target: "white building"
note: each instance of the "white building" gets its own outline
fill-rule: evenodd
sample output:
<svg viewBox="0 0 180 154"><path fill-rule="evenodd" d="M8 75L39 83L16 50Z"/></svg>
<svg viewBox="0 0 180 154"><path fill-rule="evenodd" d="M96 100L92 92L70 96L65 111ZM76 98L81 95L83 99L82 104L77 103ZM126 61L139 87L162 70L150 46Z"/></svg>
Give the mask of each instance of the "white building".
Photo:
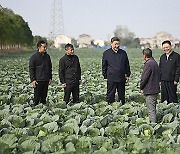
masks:
<svg viewBox="0 0 180 154"><path fill-rule="evenodd" d="M152 38L157 41L153 41L155 42L154 45L156 47L161 48L162 46L162 42L166 40L172 41L171 42L173 47L175 45L176 41L176 39L169 33L164 32L160 32L156 34L156 35Z"/></svg>
<svg viewBox="0 0 180 154"><path fill-rule="evenodd" d="M160 32L158 33L153 37L151 38L142 38L140 39L140 43L142 48L148 48L146 47L153 48L162 48L162 42L166 40L167 40L171 41L173 48L175 44L179 42L179 40L178 40L171 35L170 33L164 32Z"/></svg>
<svg viewBox="0 0 180 154"><path fill-rule="evenodd" d="M102 47L106 44L105 43L104 41L100 39L96 39L95 41L94 39L94 45L101 47Z"/></svg>
<svg viewBox="0 0 180 154"><path fill-rule="evenodd" d="M63 35L60 35L56 37L54 41L54 46L57 48L63 48L64 45L68 43L71 43L71 38L67 36Z"/></svg>
<svg viewBox="0 0 180 154"><path fill-rule="evenodd" d="M86 34L81 34L83 35L79 35L78 41L79 47L80 48L86 47L84 48L88 47L87 48L91 47L91 36Z"/></svg>

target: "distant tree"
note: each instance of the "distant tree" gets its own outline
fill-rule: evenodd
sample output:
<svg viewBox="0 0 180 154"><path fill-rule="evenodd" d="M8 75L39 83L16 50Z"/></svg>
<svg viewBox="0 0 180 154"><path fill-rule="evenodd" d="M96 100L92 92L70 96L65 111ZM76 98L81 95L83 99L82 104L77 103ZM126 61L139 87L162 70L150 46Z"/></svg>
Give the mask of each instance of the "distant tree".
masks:
<svg viewBox="0 0 180 154"><path fill-rule="evenodd" d="M54 40L49 39L47 40L48 46L51 47L49 48L54 47Z"/></svg>
<svg viewBox="0 0 180 154"><path fill-rule="evenodd" d="M110 41L106 41L104 42L105 46L109 46L110 45Z"/></svg>
<svg viewBox="0 0 180 154"><path fill-rule="evenodd" d="M75 48L78 48L78 43L76 39L74 37L73 39L72 37L71 42Z"/></svg>
<svg viewBox="0 0 180 154"><path fill-rule="evenodd" d="M33 37L32 32L29 27L27 22L25 22L24 25L24 33L26 42L23 42L28 46L32 46L33 44Z"/></svg>
<svg viewBox="0 0 180 154"><path fill-rule="evenodd" d="M2 11L6 14L13 15L14 13L11 9L5 8L2 7L1 11Z"/></svg>
<svg viewBox="0 0 180 154"><path fill-rule="evenodd" d="M6 20L5 15L3 11L1 9L0 11L0 43L3 44L4 44L7 37L7 34L6 36L7 33L6 24L7 18Z"/></svg>
<svg viewBox="0 0 180 154"><path fill-rule="evenodd" d="M94 44L94 40L91 40L91 45L93 46L97 46Z"/></svg>
<svg viewBox="0 0 180 154"><path fill-rule="evenodd" d="M131 46L129 47L134 48L140 48L140 39L138 38L134 38L131 43Z"/></svg>
<svg viewBox="0 0 180 154"><path fill-rule="evenodd" d="M134 33L129 31L127 27L125 25L124 27L120 25L118 25L115 30L114 32L114 36L121 38L121 39L126 38L134 38L135 36L135 34Z"/></svg>
<svg viewBox="0 0 180 154"><path fill-rule="evenodd" d="M140 47L140 43L139 38L135 38L135 34L134 33L129 31L127 27L125 26L118 25L114 31L114 36L119 37L121 40L121 45L133 48L138 48Z"/></svg>
<svg viewBox="0 0 180 154"><path fill-rule="evenodd" d="M126 46L130 46L131 43L133 39L129 38L121 38L121 45Z"/></svg>
<svg viewBox="0 0 180 154"><path fill-rule="evenodd" d="M15 14L14 13L12 10L5 8L1 8L0 11L0 45L3 46L7 46L13 48L11 47L24 46L32 46L33 41L33 37L32 32L29 27L27 22L25 22L23 18L19 15Z"/></svg>
<svg viewBox="0 0 180 154"><path fill-rule="evenodd" d="M180 42L175 44L175 48L180 48Z"/></svg>
<svg viewBox="0 0 180 154"><path fill-rule="evenodd" d="M34 36L33 41L33 45L36 49L37 42L40 40L44 40L43 41L47 42L47 39L45 37L37 36L38 35ZM49 45L49 44L48 43L48 45Z"/></svg>

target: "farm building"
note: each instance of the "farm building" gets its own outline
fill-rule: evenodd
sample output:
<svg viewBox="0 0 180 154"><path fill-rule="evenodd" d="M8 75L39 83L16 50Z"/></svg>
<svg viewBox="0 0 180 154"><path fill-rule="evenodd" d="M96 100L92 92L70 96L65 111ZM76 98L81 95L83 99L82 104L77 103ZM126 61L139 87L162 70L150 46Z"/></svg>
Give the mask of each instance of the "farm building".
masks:
<svg viewBox="0 0 180 154"><path fill-rule="evenodd" d="M57 48L63 48L65 44L70 43L71 43L71 38L65 35L60 35L56 37L54 41L54 46Z"/></svg>
<svg viewBox="0 0 180 154"><path fill-rule="evenodd" d="M104 47L105 43L104 41L100 39L96 39L95 41L94 39L94 45L98 46L99 47Z"/></svg>
<svg viewBox="0 0 180 154"><path fill-rule="evenodd" d="M175 44L179 43L179 40L178 40L171 35L170 33L164 32L161 32L157 33L154 37L150 38L142 38L140 39L140 43L143 49L144 48L148 48L146 47L155 48L161 48L162 46L162 42L165 40L169 40L171 41L173 46L175 46Z"/></svg>
<svg viewBox="0 0 180 154"><path fill-rule="evenodd" d="M78 40L79 48L83 48L83 47L87 48L91 47L91 36L86 34L82 34L81 36L80 34Z"/></svg>

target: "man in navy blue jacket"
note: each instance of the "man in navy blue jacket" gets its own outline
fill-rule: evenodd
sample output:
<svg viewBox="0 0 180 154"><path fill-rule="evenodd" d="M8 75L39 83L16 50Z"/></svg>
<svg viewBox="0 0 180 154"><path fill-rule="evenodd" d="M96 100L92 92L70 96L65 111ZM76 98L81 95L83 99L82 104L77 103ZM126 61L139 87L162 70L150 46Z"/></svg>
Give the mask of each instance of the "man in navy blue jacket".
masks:
<svg viewBox="0 0 180 154"><path fill-rule="evenodd" d="M125 51L121 49L119 49L120 45L120 39L117 37L113 37L111 40L111 48L107 50L103 53L102 62L102 71L104 78L107 82L107 94L106 99L108 103L116 102L115 101L115 94L117 89L119 102L120 100L123 105L125 102L125 84L129 79L130 73L131 75L130 68L128 57Z"/></svg>

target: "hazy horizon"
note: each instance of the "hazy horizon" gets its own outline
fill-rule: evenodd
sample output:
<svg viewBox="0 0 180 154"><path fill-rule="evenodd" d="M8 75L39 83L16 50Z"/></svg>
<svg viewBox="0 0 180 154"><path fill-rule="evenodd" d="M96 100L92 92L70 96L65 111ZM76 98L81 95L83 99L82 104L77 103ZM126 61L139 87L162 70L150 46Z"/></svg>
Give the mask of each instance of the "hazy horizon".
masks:
<svg viewBox="0 0 180 154"><path fill-rule="evenodd" d="M62 0L63 11L64 27L65 35L76 38L80 35L84 33L90 35L92 39L100 39L107 40L113 36L113 32L118 25L127 26L128 29L136 35L136 37L143 37L145 38L152 37L159 32L164 31L173 35L173 37L180 39L180 34L179 29L180 25L180 21L178 18L180 15L179 7L180 5L180 0L170 0L172 1L164 0L152 0L148 3L147 1L141 0L134 1L130 0L122 1L124 0L75 0ZM48 37L50 25L50 21L52 6L52 0L28 0L1 0L0 4L4 7L11 9L13 12L22 16L26 22L28 22L29 26L32 31L33 35L39 35L44 37Z"/></svg>

